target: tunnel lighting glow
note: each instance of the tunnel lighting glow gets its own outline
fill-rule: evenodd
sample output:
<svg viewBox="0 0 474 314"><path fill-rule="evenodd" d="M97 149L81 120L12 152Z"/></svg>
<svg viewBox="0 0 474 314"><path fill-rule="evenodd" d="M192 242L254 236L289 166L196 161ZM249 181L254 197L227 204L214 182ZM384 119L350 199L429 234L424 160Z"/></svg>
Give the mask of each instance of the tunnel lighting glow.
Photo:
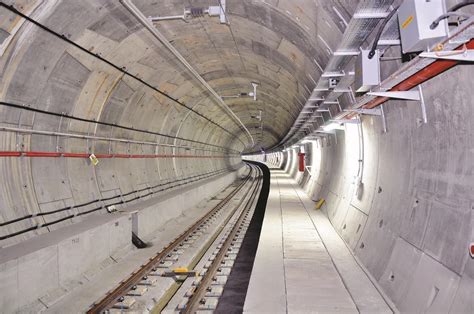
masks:
<svg viewBox="0 0 474 314"><path fill-rule="evenodd" d="M324 131L343 130L345 130L344 126L342 126L338 123L332 122L334 123L331 123L322 127Z"/></svg>

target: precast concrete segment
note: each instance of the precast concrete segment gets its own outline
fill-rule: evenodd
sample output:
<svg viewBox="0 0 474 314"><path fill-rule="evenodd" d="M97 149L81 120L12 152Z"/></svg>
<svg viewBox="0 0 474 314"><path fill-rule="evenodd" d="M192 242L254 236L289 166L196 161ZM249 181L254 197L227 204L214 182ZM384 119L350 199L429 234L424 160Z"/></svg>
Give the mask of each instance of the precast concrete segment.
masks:
<svg viewBox="0 0 474 314"><path fill-rule="evenodd" d="M176 191L172 191L126 208L119 212L107 215L91 216L69 227L52 231L6 248L1 248L0 261L0 290L2 294L0 306L4 312L41 312L47 308L56 313L71 313L86 308L123 278L129 275L149 258L155 255L158 248L163 247L186 226L191 225L209 210L208 199L236 180L237 173L231 173ZM131 234L135 214L138 221L138 235L147 242L152 241L153 245L146 252L131 250ZM179 209L170 212L169 208ZM194 212L195 206L200 208Z"/></svg>
<svg viewBox="0 0 474 314"><path fill-rule="evenodd" d="M63 112L59 113L36 108L31 105L22 104L0 101L0 105L5 107L17 109L21 111L43 114L43 115L59 117L60 121L65 120L70 120L93 124L96 127L100 125L123 130L131 131L134 133L142 133L172 139L176 142L177 140L218 148L222 150L231 151L237 154L238 151L226 148L213 144L171 135L159 132L137 128L127 126L109 122L92 120L71 115ZM183 148L190 148L198 150L203 150L195 147L172 144L138 141L122 138L115 138L94 136L74 133L67 133L29 129L24 129L1 126L0 130L5 131L24 133L31 134L36 134L86 139L97 140L132 143L145 144L156 146Z"/></svg>
<svg viewBox="0 0 474 314"><path fill-rule="evenodd" d="M8 234L0 236L0 241L20 235L28 232L33 231L59 223L66 220L74 219L78 217L100 211L105 211L115 206L123 206L138 200L144 200L153 195L157 195L158 193L172 190L178 187L183 188L182 193L186 192L185 186L197 181L201 181L205 185L205 179L218 176L228 171L227 169L210 173L206 173L185 178L176 179L171 182L161 183L155 186L148 187L119 195L93 200L86 203L78 204L57 209L50 211L45 211L21 217L0 223L0 227L16 223L29 219L32 226L29 228L21 230ZM73 210L74 213L58 219L44 223L35 223L34 219L51 215L63 212L68 213ZM132 196L131 199L126 197Z"/></svg>
<svg viewBox="0 0 474 314"><path fill-rule="evenodd" d="M296 313L317 311L326 312L366 312L391 313L392 311L364 272L356 262L348 249L329 223L316 225L312 214L314 203L305 196L292 178L283 171L272 169L272 182L267 210L244 309L247 313L273 312L278 313ZM276 219L271 219L272 211Z"/></svg>
<svg viewBox="0 0 474 314"><path fill-rule="evenodd" d="M230 177L210 182L215 187L229 186L217 194L212 193L213 197L206 195L206 199L189 209L182 212L170 212L168 209L184 201L168 202L162 205L164 209L160 214L145 207L132 209L138 211L140 215L139 220L138 232L148 244L148 248L118 254L113 257L117 261L112 265L89 277L76 289L52 305L48 310L54 313L71 313L76 312L80 309L87 309L93 302L97 300L97 296L105 294L111 287L137 269L147 260L155 256L157 248L164 247L173 239L177 238L185 227L191 225L198 220L223 198L234 189L235 182ZM175 281L171 278L153 276L158 279L155 286L148 286L148 290L142 297L134 296L137 300L134 309L138 311L152 308L156 299L160 298L165 290L169 288ZM183 262L192 257L194 249L200 245L197 239L189 248L180 250L178 263ZM198 196L207 194L204 185L199 194L189 191L184 194L176 193L175 197L191 200ZM206 227L202 228L204 238L211 231L213 227L222 217L215 217L206 223ZM157 224L157 215L163 223ZM139 222L148 222L153 221L147 225Z"/></svg>
<svg viewBox="0 0 474 314"><path fill-rule="evenodd" d="M211 119L204 115L194 110L188 106L152 85L140 78L136 75L132 74L126 70L126 67L121 67L100 56L99 54L95 54L90 51L82 46L67 38L65 34L60 34L42 24L19 11L13 6L9 6L2 2L0 2L0 6L14 13L30 22L49 33L57 37L87 54L93 57L98 59L119 71L127 75L162 95L183 107L193 112L200 117L215 125L235 138L243 143L236 135L230 132L225 128Z"/></svg>
<svg viewBox="0 0 474 314"><path fill-rule="evenodd" d="M154 26L150 20L146 18L140 10L134 5L132 1L128 0L119 0L140 22L147 29L166 47L173 53L176 57L192 74L211 94L215 99L219 105L223 108L225 112L231 116L231 117L239 126L242 129L246 132L251 142L247 147L252 147L256 145L254 139L249 131L239 118L227 105L223 100L216 92L202 77L188 62L179 52L159 30Z"/></svg>
<svg viewBox="0 0 474 314"><path fill-rule="evenodd" d="M39 158L41 157L46 158L50 157L79 158L90 158L92 154L88 153L80 153L58 152L32 151L0 151L0 157L26 157ZM232 155L222 156L224 155L207 155L165 154L149 154L145 155L133 154L116 154L112 153L110 154L93 154L97 158L103 159L118 158L183 158L227 158Z"/></svg>

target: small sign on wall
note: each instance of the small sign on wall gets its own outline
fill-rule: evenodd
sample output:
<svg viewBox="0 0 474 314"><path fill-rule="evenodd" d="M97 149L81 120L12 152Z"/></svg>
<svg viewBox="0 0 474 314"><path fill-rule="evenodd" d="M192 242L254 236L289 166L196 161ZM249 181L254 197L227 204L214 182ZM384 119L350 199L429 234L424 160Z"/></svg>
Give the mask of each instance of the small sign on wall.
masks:
<svg viewBox="0 0 474 314"><path fill-rule="evenodd" d="M98 158L93 154L92 153L89 157L89 158L94 166L96 166L99 162Z"/></svg>

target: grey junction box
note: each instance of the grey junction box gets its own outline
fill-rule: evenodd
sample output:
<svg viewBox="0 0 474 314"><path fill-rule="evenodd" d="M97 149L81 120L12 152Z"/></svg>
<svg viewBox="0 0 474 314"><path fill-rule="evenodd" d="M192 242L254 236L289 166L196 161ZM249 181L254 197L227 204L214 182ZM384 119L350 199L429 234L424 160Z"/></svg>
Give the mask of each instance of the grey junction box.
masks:
<svg viewBox="0 0 474 314"><path fill-rule="evenodd" d="M355 71L354 88L356 92L365 92L369 91L371 87L375 86L380 84L380 55L378 50L375 51L375 54L372 59L367 58L370 50L361 50L361 52L358 56L356 60L355 67Z"/></svg>
<svg viewBox="0 0 474 314"><path fill-rule="evenodd" d="M447 19L442 20L436 28L430 29L432 22L442 15L446 13L445 2L444 0L404 0L398 10L398 19L402 49L403 53L413 52L426 50L434 44L447 36L448 25L447 24Z"/></svg>

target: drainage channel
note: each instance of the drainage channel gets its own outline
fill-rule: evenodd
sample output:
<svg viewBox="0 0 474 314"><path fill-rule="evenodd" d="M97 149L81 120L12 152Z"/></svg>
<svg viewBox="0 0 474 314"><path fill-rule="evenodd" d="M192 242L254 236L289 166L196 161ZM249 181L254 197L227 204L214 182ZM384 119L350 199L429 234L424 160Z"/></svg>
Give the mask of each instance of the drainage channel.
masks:
<svg viewBox="0 0 474 314"><path fill-rule="evenodd" d="M181 279L176 278L183 274L182 269L192 269L193 264L197 264L210 246L225 227L238 209L234 204L240 199L244 199L253 185L257 171L254 167L249 167L249 172L246 178L240 182L232 192L223 199L205 215L153 257L148 260L138 269L116 287L110 291L99 301L91 306L87 313L140 312L149 312L154 308L163 307L179 287ZM179 273L173 273L177 268Z"/></svg>

